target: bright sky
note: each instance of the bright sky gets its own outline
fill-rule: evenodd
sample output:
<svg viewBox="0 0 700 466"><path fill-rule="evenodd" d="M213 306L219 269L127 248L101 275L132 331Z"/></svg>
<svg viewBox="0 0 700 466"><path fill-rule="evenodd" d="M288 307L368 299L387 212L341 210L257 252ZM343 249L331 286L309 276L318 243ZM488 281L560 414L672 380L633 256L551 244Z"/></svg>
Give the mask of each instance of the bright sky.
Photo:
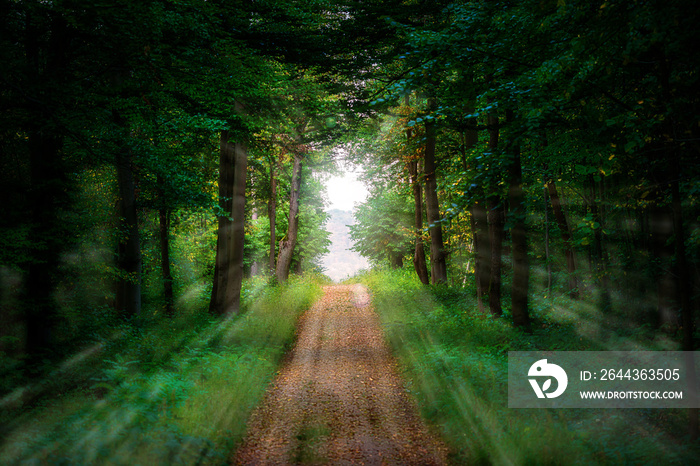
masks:
<svg viewBox="0 0 700 466"><path fill-rule="evenodd" d="M329 219L329 231L331 231L329 251L322 259L322 265L327 276L337 282L355 274L360 270L369 268L369 262L358 253L347 249L352 242L349 236L349 229L346 222L353 223L352 216L347 214L337 214ZM353 211L355 205L364 201L368 195L366 187L357 178L357 173L351 172L346 172L338 176L331 176L326 182L327 199L329 203L329 210L337 209L344 211Z"/></svg>
<svg viewBox="0 0 700 466"><path fill-rule="evenodd" d="M350 172L346 172L340 176L333 176L328 179L326 186L331 209L335 209L351 211L356 203L362 203L367 197L368 193L366 187L357 178L357 173Z"/></svg>

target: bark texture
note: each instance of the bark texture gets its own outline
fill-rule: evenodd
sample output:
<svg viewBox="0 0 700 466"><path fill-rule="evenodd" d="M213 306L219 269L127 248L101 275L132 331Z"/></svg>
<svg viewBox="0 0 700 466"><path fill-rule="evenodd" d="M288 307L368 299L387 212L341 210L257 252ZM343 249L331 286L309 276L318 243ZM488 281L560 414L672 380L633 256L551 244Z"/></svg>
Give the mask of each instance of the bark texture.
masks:
<svg viewBox="0 0 700 466"><path fill-rule="evenodd" d="M117 283L115 308L127 316L136 316L140 314L141 308L141 280L142 262L140 246L140 235L138 221L136 191L136 185L133 171L131 151L127 147L123 147L118 151L116 159L117 179L119 199L120 236L118 246L117 265L120 275Z"/></svg>
<svg viewBox="0 0 700 466"><path fill-rule="evenodd" d="M27 194L32 224L29 233L31 244L38 245L31 253L32 259L27 267L27 275L24 290L23 303L26 328L26 350L31 360L39 360L51 346L57 311L57 305L54 299L54 283L59 261L61 245L57 212L61 195L56 188L61 186L62 170L61 156L62 140L48 135L37 129L29 134L31 186Z"/></svg>
<svg viewBox="0 0 700 466"><path fill-rule="evenodd" d="M247 161L247 150L244 144L237 142L231 142L229 131L222 131L220 143L219 202L222 212L219 218L215 271L213 287L210 305L210 313L217 315L232 315L238 313L240 306L240 296L243 272L244 221L245 207L245 192Z"/></svg>
<svg viewBox="0 0 700 466"><path fill-rule="evenodd" d="M276 265L276 247L277 243L276 238L276 208L277 186L277 178L276 163L271 161L270 166L270 197L267 204L270 233L268 261L268 269L270 274L275 273Z"/></svg>
<svg viewBox="0 0 700 466"><path fill-rule="evenodd" d="M487 217L489 244L490 251L482 251L485 257L488 253L490 263L488 288L486 292L488 295L489 305L489 309L492 314L498 316L502 315L501 298L502 246L504 234L504 223L505 223L503 202L497 193L497 187L492 187L496 193L489 195ZM494 112L489 112L488 119L489 149L492 155L497 155L499 148L499 120Z"/></svg>
<svg viewBox="0 0 700 466"><path fill-rule="evenodd" d="M572 299L578 299L578 286L576 274L576 269L575 258L570 228L566 218L555 182L550 179L546 184L546 188L549 195L554 217L561 234L564 245L564 250L567 266L567 292Z"/></svg>
<svg viewBox="0 0 700 466"><path fill-rule="evenodd" d="M418 159L410 154L407 154L408 159L407 166L414 199L414 247L413 264L417 275L423 284L426 285L430 283L430 277L428 273L425 253L423 241L423 209L422 188L418 174ZM410 144L413 137L413 130L409 127L406 131L407 144ZM405 95L405 102L407 108L410 104L409 95Z"/></svg>
<svg viewBox="0 0 700 466"><path fill-rule="evenodd" d="M289 276L292 259L297 242L298 230L298 219L299 209L300 191L302 180L302 155L295 151L294 158L290 198L290 208L287 234L284 239L280 241L276 272L277 281L281 283L286 281Z"/></svg>
<svg viewBox="0 0 700 466"><path fill-rule="evenodd" d="M502 315L501 294L502 249L504 234L505 216L504 205L500 198L494 197L489 202L489 208L487 216L488 220L489 243L491 247L490 268L490 277L488 291L489 305L489 309L492 314L498 316Z"/></svg>
<svg viewBox="0 0 700 466"><path fill-rule="evenodd" d="M528 299L529 281L529 267L525 202L525 197L522 182L522 170L519 146L510 140L507 149L510 158L508 171L509 185L509 191L508 196L512 226L511 230L512 246L513 274L511 296L511 312L515 325L529 331L531 330ZM513 121L512 110L507 113L507 122Z"/></svg>
<svg viewBox="0 0 700 466"><path fill-rule="evenodd" d="M609 279L608 278L608 261L606 249L603 240L603 225L605 220L604 197L602 181L597 183L591 174L588 180L588 191L589 205L590 213L594 223L592 255L596 274L596 283L599 289L598 306L603 310L607 310L611 304Z"/></svg>
<svg viewBox="0 0 700 466"><path fill-rule="evenodd" d="M57 318L57 304L54 298L54 286L60 263L60 256L67 243L59 216L59 210L68 203L67 190L67 175L63 158L63 137L55 128L55 111L49 103L49 98L56 90L46 83L58 86L70 79L68 68L71 56L66 45L69 41L70 35L65 19L58 15L52 16L48 35L42 36L36 19L28 13L25 19L25 35L24 47L27 87L23 92L27 92L28 101L37 100L26 108L33 116L25 127L29 153L29 167L30 185L26 194L29 222L28 240L32 247L28 253L29 259L24 267L26 272L22 293L22 303L26 332L26 350L30 361L39 361L51 353L52 338Z"/></svg>
<svg viewBox="0 0 700 466"><path fill-rule="evenodd" d="M430 283L430 278L428 272L423 240L423 227L422 190L418 176L418 160L409 160L408 165L414 200L415 209L414 222L414 228L415 240L413 261L415 270L422 283L426 285Z"/></svg>
<svg viewBox="0 0 700 466"><path fill-rule="evenodd" d="M684 223L682 205L678 180L678 176L674 176L671 188L672 192L672 206L674 223L676 264L676 286L678 290L682 328L682 349L685 353L689 395L691 400L697 400L698 396L697 374L695 368L694 325L694 314L691 299L691 287L690 278L692 274L687 263ZM698 408L690 408L689 413L689 434L692 440L697 440L699 433ZM678 175L679 171L676 164L673 175Z"/></svg>
<svg viewBox="0 0 700 466"><path fill-rule="evenodd" d="M446 283L447 277L446 256L442 233L441 218L437 193L436 164L435 154L436 144L436 128L433 120L429 120L425 122L426 135L426 139L424 151L424 167L427 214L431 243L431 280L433 284ZM435 107L434 99L430 99L429 108Z"/></svg>
<svg viewBox="0 0 700 466"><path fill-rule="evenodd" d="M250 276L254 277L260 275L261 271L262 271L263 265L259 257L255 257L255 258L250 268ZM254 207L251 214L251 218L252 222L256 222L258 219L258 213L257 208Z"/></svg>
<svg viewBox="0 0 700 466"><path fill-rule="evenodd" d="M478 309L482 312L485 310L485 303L487 299L491 274L491 248L489 242L487 212L485 203L481 201L473 202L470 208L475 256L475 279Z"/></svg>
<svg viewBox="0 0 700 466"><path fill-rule="evenodd" d="M657 205L652 208L649 218L649 224L652 238L651 242L653 256L656 260L657 270L657 284L658 314L660 326L672 331L678 326L676 303L677 292L676 287L676 281L673 276L673 263L674 247L670 240L673 233L673 214L669 206Z"/></svg>
<svg viewBox="0 0 700 466"><path fill-rule="evenodd" d="M170 263L170 243L169 239L170 227L170 212L162 205L159 210L159 231L161 255L161 266L165 304L165 314L171 318L174 314L174 303L173 280Z"/></svg>

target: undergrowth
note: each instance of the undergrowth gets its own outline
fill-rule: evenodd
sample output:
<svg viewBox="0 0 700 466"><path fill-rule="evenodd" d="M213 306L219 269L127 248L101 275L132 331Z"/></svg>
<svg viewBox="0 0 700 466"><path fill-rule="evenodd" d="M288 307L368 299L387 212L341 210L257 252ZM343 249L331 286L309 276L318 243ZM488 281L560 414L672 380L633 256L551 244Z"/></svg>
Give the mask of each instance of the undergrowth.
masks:
<svg viewBox="0 0 700 466"><path fill-rule="evenodd" d="M370 289L387 338L405 373L408 391L414 395L424 415L448 443L454 464L694 464L700 450L684 439L687 420L684 410L580 409L509 409L507 399L507 351L556 350L605 350L668 349L668 342L651 340L644 327L634 331L622 321L611 325L612 316L601 315L592 303L532 294L531 305L534 331L531 335L513 327L508 314L501 318L478 312L472 290L441 286L426 287L421 285L410 271L373 271L360 278Z"/></svg>
<svg viewBox="0 0 700 466"><path fill-rule="evenodd" d="M3 438L0 444L0 464L211 464L224 464L244 437L248 415L261 399L285 352L294 341L297 318L320 296L321 288L316 279L293 277L285 286L270 286L260 279L245 282L241 314L224 321L210 317L206 312L205 288L191 292L188 303L180 303L177 318L170 320L158 319L114 326L112 336L96 343L86 356L67 370L53 372L59 381L41 381L48 389L27 401L21 396L32 388L20 387L3 398L0 410Z"/></svg>

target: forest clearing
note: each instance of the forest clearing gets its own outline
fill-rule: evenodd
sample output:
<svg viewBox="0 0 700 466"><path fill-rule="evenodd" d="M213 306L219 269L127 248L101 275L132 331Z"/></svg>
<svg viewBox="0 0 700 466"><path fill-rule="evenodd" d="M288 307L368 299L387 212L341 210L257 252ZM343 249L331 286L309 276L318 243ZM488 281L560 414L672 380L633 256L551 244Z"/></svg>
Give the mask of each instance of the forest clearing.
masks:
<svg viewBox="0 0 700 466"><path fill-rule="evenodd" d="M695 0L290 0L0 1L0 464L209 464L283 462L291 464L695 464L700 456L698 386L700 332L700 20ZM598 396L641 396L633 377L658 384L643 396L671 396L685 404L566 406L565 401L586 380L625 382L625 389ZM554 361L564 353L585 357L605 352L683 358L684 366L563 369ZM514 376L523 386L537 408L513 403ZM514 375L513 354L528 352L541 358Z"/></svg>

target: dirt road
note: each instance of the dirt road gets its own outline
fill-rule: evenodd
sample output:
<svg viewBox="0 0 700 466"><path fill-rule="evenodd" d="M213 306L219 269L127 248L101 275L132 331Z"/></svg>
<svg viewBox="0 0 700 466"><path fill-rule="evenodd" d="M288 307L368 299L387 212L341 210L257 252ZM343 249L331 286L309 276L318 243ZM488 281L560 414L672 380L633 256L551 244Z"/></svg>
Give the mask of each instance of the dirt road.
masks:
<svg viewBox="0 0 700 466"><path fill-rule="evenodd" d="M301 317L297 345L278 375L265 400L252 416L247 437L234 460L234 464L257 465L314 464L419 465L434 465L445 464L446 449L427 430L406 393L394 359L384 341L378 318L372 308L366 289L359 285L325 287L325 296Z"/></svg>

